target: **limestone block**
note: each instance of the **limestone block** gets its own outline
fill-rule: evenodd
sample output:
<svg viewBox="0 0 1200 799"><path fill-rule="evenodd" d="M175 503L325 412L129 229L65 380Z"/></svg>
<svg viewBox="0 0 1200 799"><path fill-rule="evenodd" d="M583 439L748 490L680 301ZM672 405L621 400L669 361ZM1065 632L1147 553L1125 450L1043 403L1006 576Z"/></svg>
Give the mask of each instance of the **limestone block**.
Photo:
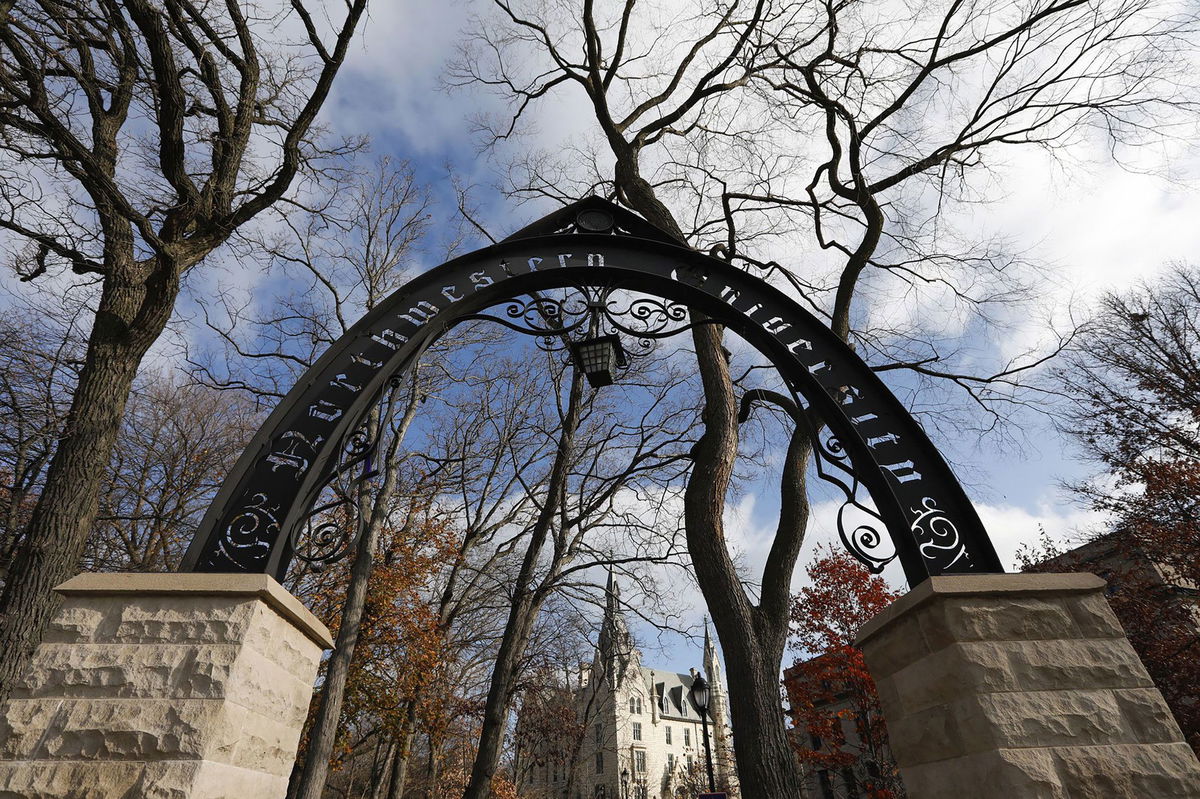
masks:
<svg viewBox="0 0 1200 799"><path fill-rule="evenodd" d="M915 765L903 769L903 778L908 796L914 799L982 799L986 797L1007 797L1011 799L1075 799L1062 787L1052 754L1040 749L1022 750L992 750L954 759Z"/></svg>
<svg viewBox="0 0 1200 799"><path fill-rule="evenodd" d="M935 650L959 641L995 641L1054 640L1080 636L1074 620L1064 604L1053 597L1034 597L1013 597L1000 604L990 597L966 597L954 602L933 602L920 617L920 625L930 650Z"/></svg>
<svg viewBox="0 0 1200 799"><path fill-rule="evenodd" d="M32 761L18 764L0 763L0 799L150 799L257 799L261 797L281 797L286 793L287 778L265 774L249 769L207 761L167 761L140 763Z"/></svg>
<svg viewBox="0 0 1200 799"><path fill-rule="evenodd" d="M223 703L217 700L139 700L80 699L49 702L41 700L15 700L6 707L7 734L0 746L0 759L63 759L148 760L168 758L199 758L205 755L206 731L219 721Z"/></svg>
<svg viewBox="0 0 1200 799"><path fill-rule="evenodd" d="M312 681L315 676L315 669L309 679L303 681L281 666L252 650L244 649L226 686L226 696L230 701L265 715L294 724L302 723L306 715L312 692Z"/></svg>
<svg viewBox="0 0 1200 799"><path fill-rule="evenodd" d="M251 711L229 702L224 709L225 717L214 728L214 734L207 743L205 760L257 771L275 776L286 777L290 774L300 735L301 728L292 722L286 722Z"/></svg>
<svg viewBox="0 0 1200 799"><path fill-rule="evenodd" d="M183 646L151 646L131 644L79 643L52 643L39 646L33 662L13 694L20 698L34 698L43 696L129 698L145 697L218 698L225 695L233 666L240 654L238 644L194 644Z"/></svg>
<svg viewBox="0 0 1200 799"><path fill-rule="evenodd" d="M1065 604L1082 636L1088 638L1111 638L1126 639L1126 634L1108 602L1100 591L1075 595Z"/></svg>
<svg viewBox="0 0 1200 799"><path fill-rule="evenodd" d="M1173 797L1200 799L1200 766L1104 599L1102 581L1090 575L992 575L930 578L865 626L858 639L876 682L894 752L911 799L939 799L969 795L974 799L1051 799Z"/></svg>
<svg viewBox="0 0 1200 799"><path fill-rule="evenodd" d="M327 630L275 582L262 575L108 575L82 575L58 588L66 597L29 670L0 717L0 799L7 797L171 797L175 799L283 797L322 651L332 643Z"/></svg>
<svg viewBox="0 0 1200 799"><path fill-rule="evenodd" d="M252 625L243 645L282 667L295 677L307 683L311 683L313 663L318 662L322 651L330 646L317 643L308 637L296 636L287 620L272 612L270 608L260 605L256 611L260 618Z"/></svg>
<svg viewBox="0 0 1200 799"><path fill-rule="evenodd" d="M921 662L930 654L930 648L926 645L919 618L915 617L899 617L892 623L872 636L870 647L863 647L864 654L868 667L877 682L914 663Z"/></svg>
<svg viewBox="0 0 1200 799"><path fill-rule="evenodd" d="M1069 787L1071 799L1110 799L1114 797L1153 797L1157 799L1197 799L1200 795L1200 772L1194 752L1183 741L1169 744L1079 747L1073 746L1050 750L1063 783Z"/></svg>

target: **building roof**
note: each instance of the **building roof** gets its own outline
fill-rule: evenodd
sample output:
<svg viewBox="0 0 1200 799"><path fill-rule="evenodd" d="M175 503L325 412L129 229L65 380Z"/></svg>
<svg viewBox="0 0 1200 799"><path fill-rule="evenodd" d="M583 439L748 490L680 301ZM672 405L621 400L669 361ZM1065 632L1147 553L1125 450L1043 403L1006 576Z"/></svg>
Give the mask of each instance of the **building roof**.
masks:
<svg viewBox="0 0 1200 799"><path fill-rule="evenodd" d="M691 698L690 690L694 679L693 675L662 671L642 666L641 671L644 684L648 693L659 709L660 715L698 721L700 717L700 711ZM666 706L662 701L666 696Z"/></svg>

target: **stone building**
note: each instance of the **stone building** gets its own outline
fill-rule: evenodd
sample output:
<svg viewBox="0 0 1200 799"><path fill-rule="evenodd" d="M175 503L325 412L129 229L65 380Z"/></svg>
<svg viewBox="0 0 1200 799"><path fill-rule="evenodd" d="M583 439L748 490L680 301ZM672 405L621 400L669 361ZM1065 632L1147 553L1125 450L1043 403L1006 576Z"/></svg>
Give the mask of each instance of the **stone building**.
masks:
<svg viewBox="0 0 1200 799"><path fill-rule="evenodd" d="M844 668L844 660L830 655L822 655L804 663L797 663L784 670L783 684L789 700L789 733L794 747L824 756L803 760L804 783L803 794L811 799L870 799L886 789L891 797L905 797L905 793L876 702L862 695L861 687L835 677L816 685L814 675L837 674ZM806 722L794 711L802 696L820 716L830 719L834 741L825 740L811 731Z"/></svg>
<svg viewBox="0 0 1200 799"><path fill-rule="evenodd" d="M701 716L689 692L697 673L683 674L644 665L619 608L619 588L610 575L605 614L593 660L568 679L547 680L540 694L540 706L527 699L518 717L515 772L521 796L531 799L678 799L707 789ZM720 662L706 627L703 666L711 691L708 726L717 789L738 796L726 697Z"/></svg>

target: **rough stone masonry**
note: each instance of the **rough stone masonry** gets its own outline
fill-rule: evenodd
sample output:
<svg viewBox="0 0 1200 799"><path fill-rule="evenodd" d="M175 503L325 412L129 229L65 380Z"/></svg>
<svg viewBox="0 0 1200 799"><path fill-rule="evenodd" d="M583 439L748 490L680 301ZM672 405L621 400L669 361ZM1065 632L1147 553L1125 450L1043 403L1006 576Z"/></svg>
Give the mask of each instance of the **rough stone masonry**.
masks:
<svg viewBox="0 0 1200 799"><path fill-rule="evenodd" d="M284 797L322 650L333 646L327 629L276 582L266 575L200 574L89 574L78 576L57 588L64 600L31 666L0 718L0 797L198 799Z"/></svg>
<svg viewBox="0 0 1200 799"><path fill-rule="evenodd" d="M1000 574L931 577L862 628L857 638L879 691L893 750L911 799L1200 799L1200 765L1103 596L1104 581L1091 574Z"/></svg>

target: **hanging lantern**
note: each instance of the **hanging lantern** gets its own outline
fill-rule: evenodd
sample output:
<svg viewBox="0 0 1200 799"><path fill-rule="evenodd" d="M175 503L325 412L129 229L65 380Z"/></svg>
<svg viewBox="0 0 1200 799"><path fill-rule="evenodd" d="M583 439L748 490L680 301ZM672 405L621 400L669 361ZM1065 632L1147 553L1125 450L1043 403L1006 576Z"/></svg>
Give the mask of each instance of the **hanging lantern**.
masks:
<svg viewBox="0 0 1200 799"><path fill-rule="evenodd" d="M596 388L613 384L615 371L626 365L626 356L618 336L610 335L582 339L571 344L572 360L576 368L583 371L590 385Z"/></svg>

